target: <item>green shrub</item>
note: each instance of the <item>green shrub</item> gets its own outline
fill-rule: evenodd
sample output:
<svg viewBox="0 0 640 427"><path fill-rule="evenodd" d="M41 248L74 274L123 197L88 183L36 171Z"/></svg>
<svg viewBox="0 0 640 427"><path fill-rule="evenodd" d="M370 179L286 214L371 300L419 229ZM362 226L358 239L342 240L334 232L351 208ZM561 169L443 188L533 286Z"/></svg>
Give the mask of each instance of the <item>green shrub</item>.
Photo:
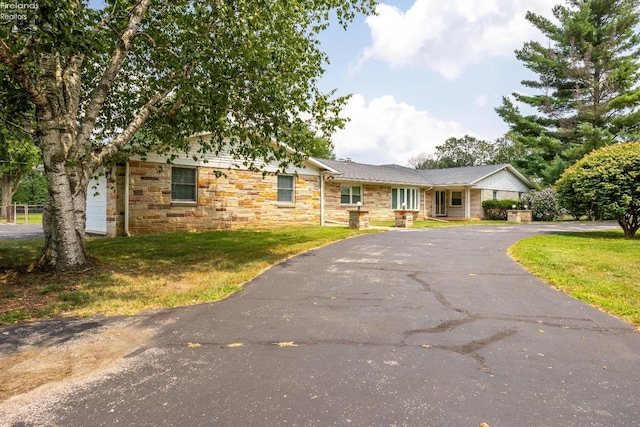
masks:
<svg viewBox="0 0 640 427"><path fill-rule="evenodd" d="M485 212L486 217L491 220L507 220L507 210L513 209L513 205L517 207L519 205L519 201L514 199L505 199L501 200L486 200L482 202L482 206Z"/></svg>
<svg viewBox="0 0 640 427"><path fill-rule="evenodd" d="M562 215L562 210L560 207L553 189L548 188L545 189L528 193L523 196L519 204L520 209L526 206L532 211L532 217L534 221L553 221L559 219Z"/></svg>
<svg viewBox="0 0 640 427"><path fill-rule="evenodd" d="M593 151L564 172L560 179L556 183L556 191L560 202L573 216L588 215L593 218L615 218L624 231L625 237L633 238L640 227L640 143L627 143L614 145Z"/></svg>

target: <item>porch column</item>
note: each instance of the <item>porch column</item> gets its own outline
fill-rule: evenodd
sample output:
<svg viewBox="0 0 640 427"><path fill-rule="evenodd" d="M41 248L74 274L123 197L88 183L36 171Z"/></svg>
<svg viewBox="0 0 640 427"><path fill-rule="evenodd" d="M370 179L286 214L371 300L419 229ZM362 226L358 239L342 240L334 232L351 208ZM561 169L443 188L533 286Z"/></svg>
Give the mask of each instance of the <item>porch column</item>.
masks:
<svg viewBox="0 0 640 427"><path fill-rule="evenodd" d="M320 172L320 226L324 226L325 224L325 176L324 172Z"/></svg>
<svg viewBox="0 0 640 427"><path fill-rule="evenodd" d="M471 196L470 187L465 187L465 196L466 200L465 207L465 216L469 221L471 218Z"/></svg>

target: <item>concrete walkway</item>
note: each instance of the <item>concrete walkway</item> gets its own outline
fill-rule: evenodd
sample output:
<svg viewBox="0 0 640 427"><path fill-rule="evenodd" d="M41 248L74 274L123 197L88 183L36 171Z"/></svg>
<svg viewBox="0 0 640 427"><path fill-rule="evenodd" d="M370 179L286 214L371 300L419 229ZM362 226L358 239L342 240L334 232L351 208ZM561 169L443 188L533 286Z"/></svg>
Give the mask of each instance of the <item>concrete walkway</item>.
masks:
<svg viewBox="0 0 640 427"><path fill-rule="evenodd" d="M475 426L486 423L490 426L636 426L640 417L640 335L632 326L575 300L535 279L504 253L515 241L534 234L561 230L565 225L517 226L473 226L387 232L345 240L299 256L270 269L247 285L245 290L224 301L130 318L125 322L142 332L152 328L157 332L106 375L5 404L0 411L19 401L23 410L4 413L7 425L128 426ZM578 231L585 226L568 226Z"/></svg>

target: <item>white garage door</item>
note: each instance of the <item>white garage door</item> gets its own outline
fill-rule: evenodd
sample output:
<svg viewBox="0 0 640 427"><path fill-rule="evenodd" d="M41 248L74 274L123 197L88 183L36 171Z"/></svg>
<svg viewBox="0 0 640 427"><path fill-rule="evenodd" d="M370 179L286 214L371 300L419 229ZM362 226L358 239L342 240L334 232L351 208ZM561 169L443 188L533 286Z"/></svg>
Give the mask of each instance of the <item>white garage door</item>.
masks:
<svg viewBox="0 0 640 427"><path fill-rule="evenodd" d="M100 176L98 179L92 178L88 187L87 196L86 223L86 233L106 234L107 230L107 220L106 216L107 198L107 182L105 176Z"/></svg>

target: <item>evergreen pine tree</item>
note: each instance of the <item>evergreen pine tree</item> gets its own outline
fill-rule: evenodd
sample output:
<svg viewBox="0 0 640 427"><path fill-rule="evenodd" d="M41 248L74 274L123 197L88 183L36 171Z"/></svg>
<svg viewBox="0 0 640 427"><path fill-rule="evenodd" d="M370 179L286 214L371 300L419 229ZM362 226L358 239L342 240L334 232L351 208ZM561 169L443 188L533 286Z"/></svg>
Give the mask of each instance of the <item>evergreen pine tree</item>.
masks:
<svg viewBox="0 0 640 427"><path fill-rule="evenodd" d="M524 65L538 76L538 80L526 80L521 83L533 93L513 93L512 98L504 97L502 106L495 110L510 127L512 134L526 149L526 155L516 164L532 177L541 179L545 184L552 184L567 167L593 150L604 146L634 138L640 130L640 38L636 31L640 19L639 0L567 0L566 5L558 5L552 10L557 22L528 11L526 18L548 38L548 45L533 41L527 42L522 49L516 51L516 56Z"/></svg>

